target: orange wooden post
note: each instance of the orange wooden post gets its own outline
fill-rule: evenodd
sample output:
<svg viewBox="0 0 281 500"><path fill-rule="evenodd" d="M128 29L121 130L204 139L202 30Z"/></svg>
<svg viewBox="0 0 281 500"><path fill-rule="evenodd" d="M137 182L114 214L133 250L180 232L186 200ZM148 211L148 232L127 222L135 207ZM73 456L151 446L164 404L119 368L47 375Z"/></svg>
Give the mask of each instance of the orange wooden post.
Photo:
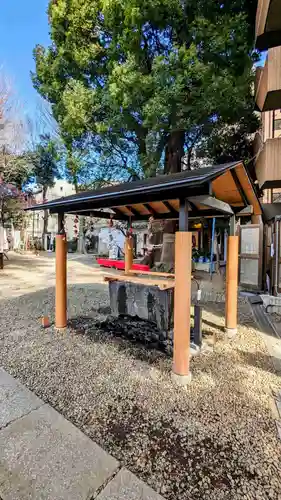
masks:
<svg viewBox="0 0 281 500"><path fill-rule="evenodd" d="M229 236L228 239L227 260L226 269L226 301L225 324L225 329L227 333L230 337L237 333L237 317L238 295L238 258L239 236Z"/></svg>
<svg viewBox="0 0 281 500"><path fill-rule="evenodd" d="M176 233L175 246L175 286L174 309L174 340L173 363L173 371L172 376L173 380L181 385L185 385L190 382L191 376L189 369L190 353L190 318L191 296L192 247L192 232L181 231Z"/></svg>
<svg viewBox="0 0 281 500"><path fill-rule="evenodd" d="M56 257L56 297L55 324L56 328L61 329L67 327L67 287L66 283L67 275L67 246L66 237L65 233L56 235L56 245L55 249Z"/></svg>
<svg viewBox="0 0 281 500"><path fill-rule="evenodd" d="M133 239L131 236L127 236L125 240L125 274L129 274L130 270L132 269L133 263Z"/></svg>

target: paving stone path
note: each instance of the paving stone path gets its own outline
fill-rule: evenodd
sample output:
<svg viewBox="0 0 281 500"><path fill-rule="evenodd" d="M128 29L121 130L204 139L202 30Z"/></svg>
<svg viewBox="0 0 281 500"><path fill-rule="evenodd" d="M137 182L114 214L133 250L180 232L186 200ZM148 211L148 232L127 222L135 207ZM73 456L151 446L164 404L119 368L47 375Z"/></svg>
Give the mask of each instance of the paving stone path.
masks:
<svg viewBox="0 0 281 500"><path fill-rule="evenodd" d="M57 412L50 406L46 404L1 368L0 370L0 500L87 500L91 499L102 500L165 500L125 468L121 468L119 462L112 457Z"/></svg>

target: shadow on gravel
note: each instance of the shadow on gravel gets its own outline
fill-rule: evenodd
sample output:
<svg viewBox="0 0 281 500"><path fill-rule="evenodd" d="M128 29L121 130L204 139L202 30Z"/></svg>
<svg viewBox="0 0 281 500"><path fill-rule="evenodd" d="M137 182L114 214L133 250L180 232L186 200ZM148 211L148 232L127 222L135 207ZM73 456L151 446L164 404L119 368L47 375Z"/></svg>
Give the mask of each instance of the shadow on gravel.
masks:
<svg viewBox="0 0 281 500"><path fill-rule="evenodd" d="M143 361L149 364L153 364L160 359L167 356L171 356L171 350L168 350L162 333L152 324L143 320L130 318L114 318L110 316L101 321L89 316L86 317L80 316L68 320L68 327L78 335L84 335L94 342L101 344L111 342L121 353L121 351L140 361ZM102 310L108 310L108 308L102 308Z"/></svg>

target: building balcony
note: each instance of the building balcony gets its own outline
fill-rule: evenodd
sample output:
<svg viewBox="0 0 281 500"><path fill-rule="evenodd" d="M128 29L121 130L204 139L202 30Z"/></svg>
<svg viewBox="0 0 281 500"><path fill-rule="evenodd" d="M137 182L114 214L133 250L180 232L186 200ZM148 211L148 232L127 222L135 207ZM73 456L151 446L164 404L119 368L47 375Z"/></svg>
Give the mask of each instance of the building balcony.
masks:
<svg viewBox="0 0 281 500"><path fill-rule="evenodd" d="M256 48L262 51L274 47L281 45L281 0L258 0L258 3L256 19Z"/></svg>
<svg viewBox="0 0 281 500"><path fill-rule="evenodd" d="M281 136L280 138L268 139L263 145L262 150L258 154L256 161L255 169L258 182L261 189L266 189L281 188Z"/></svg>
<svg viewBox="0 0 281 500"><path fill-rule="evenodd" d="M267 58L264 67L258 67L256 73L256 80L255 89L256 103L258 108L261 112L273 110L281 108L281 47L277 47L269 50Z"/></svg>

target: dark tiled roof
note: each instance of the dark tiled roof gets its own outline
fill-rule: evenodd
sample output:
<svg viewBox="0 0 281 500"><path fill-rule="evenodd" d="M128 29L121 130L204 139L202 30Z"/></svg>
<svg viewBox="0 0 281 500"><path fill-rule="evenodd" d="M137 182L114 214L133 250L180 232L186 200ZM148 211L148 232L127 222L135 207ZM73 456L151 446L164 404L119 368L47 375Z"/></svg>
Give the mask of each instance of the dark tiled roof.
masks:
<svg viewBox="0 0 281 500"><path fill-rule="evenodd" d="M96 190L83 192L48 202L48 203L32 207L33 210L44 209L50 209L54 212L59 211L68 211L72 209L78 210L86 207L90 209L108 208L119 205L123 205L168 199L178 198L185 193L186 188L192 189L203 185L214 179L229 169L233 168L242 162L238 161L219 165L170 175L164 175L137 181L120 184Z"/></svg>

